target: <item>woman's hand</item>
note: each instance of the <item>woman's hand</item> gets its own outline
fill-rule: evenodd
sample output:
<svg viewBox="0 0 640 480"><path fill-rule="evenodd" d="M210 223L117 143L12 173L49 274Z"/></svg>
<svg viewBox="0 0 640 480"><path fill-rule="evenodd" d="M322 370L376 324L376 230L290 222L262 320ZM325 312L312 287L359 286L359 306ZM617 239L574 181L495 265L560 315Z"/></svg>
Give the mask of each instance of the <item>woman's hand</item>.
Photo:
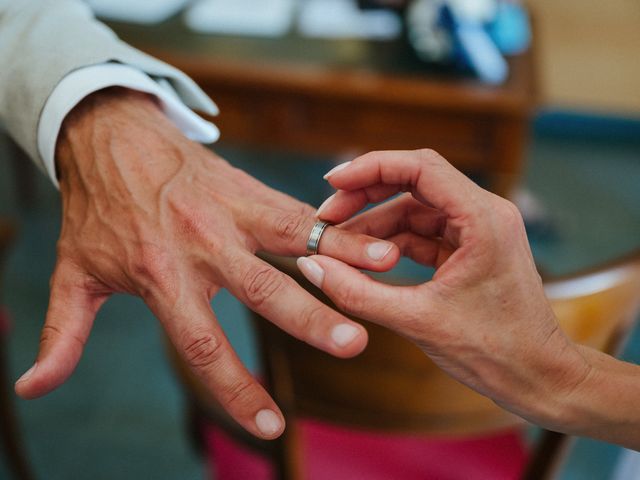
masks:
<svg viewBox="0 0 640 480"><path fill-rule="evenodd" d="M299 266L306 277L319 287L345 312L389 327L418 344L430 358L451 375L511 411L548 428L559 428L571 419L567 399L589 374L591 367L577 348L561 331L547 300L529 248L521 216L513 204L480 188L432 150L371 153L336 168L325 177L338 191L317 212L322 220L336 223L353 232L363 233L395 242L403 254L424 265L434 266L437 270L432 280L417 286L395 287L378 282L339 260L321 255L299 259ZM408 193L348 220L368 203L380 202L402 191Z"/></svg>

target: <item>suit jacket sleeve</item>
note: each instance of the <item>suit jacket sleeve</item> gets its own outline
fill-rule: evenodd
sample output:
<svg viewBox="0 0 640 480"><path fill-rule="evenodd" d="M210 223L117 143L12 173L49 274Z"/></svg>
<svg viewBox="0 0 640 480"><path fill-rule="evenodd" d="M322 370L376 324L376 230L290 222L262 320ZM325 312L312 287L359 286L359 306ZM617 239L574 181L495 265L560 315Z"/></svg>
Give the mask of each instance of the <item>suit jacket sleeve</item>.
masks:
<svg viewBox="0 0 640 480"><path fill-rule="evenodd" d="M10 134L35 161L43 169L43 162L38 151L37 138L38 124L42 110L49 96L59 82L68 74L80 68L110 62L118 62L135 67L155 78L163 78L169 81L184 103L193 108L215 114L215 106L190 78L178 70L147 55L127 45L118 39L114 33L103 24L95 20L89 7L79 0L0 0L0 122L6 126Z"/></svg>

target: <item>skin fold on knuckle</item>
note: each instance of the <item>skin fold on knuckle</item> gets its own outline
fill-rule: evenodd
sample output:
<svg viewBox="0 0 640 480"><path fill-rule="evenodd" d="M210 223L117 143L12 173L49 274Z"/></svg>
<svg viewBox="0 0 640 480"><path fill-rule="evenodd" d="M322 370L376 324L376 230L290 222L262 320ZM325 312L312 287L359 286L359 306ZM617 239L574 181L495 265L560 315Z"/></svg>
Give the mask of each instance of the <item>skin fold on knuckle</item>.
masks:
<svg viewBox="0 0 640 480"><path fill-rule="evenodd" d="M301 332L310 332L312 328L317 325L322 325L328 318L326 307L322 305L312 304L304 309L301 315L299 315L296 321L296 328Z"/></svg>
<svg viewBox="0 0 640 480"><path fill-rule="evenodd" d="M310 232L311 227L308 227L309 219L294 213L286 213L277 218L274 224L274 232L278 239L289 244L297 240L301 239Z"/></svg>
<svg viewBox="0 0 640 480"><path fill-rule="evenodd" d="M508 200L500 199L498 211L501 224L508 234L509 233L519 236L524 233L524 224L522 216L517 206Z"/></svg>
<svg viewBox="0 0 640 480"><path fill-rule="evenodd" d="M366 296L366 292L364 286L358 283L352 282L344 282L336 289L335 302L339 309L347 313L358 317L362 316L365 310Z"/></svg>
<svg viewBox="0 0 640 480"><path fill-rule="evenodd" d="M58 340L61 340L65 338L69 338L73 340L81 349L84 348L85 342L79 337L75 335L65 332L61 329L53 325L48 324L43 326L40 337L40 346L49 345Z"/></svg>
<svg viewBox="0 0 640 480"><path fill-rule="evenodd" d="M137 251L130 260L128 266L129 275L139 287L142 292L155 293L160 297L171 292L175 289L174 274L176 267L173 257L168 250L149 243L140 246Z"/></svg>
<svg viewBox="0 0 640 480"><path fill-rule="evenodd" d="M246 412L248 416L253 416L255 410L253 407L260 397L259 390L253 380L241 379L227 386L221 394L224 402L232 406L235 411Z"/></svg>
<svg viewBox="0 0 640 480"><path fill-rule="evenodd" d="M188 243L204 245L209 253L213 255L219 253L222 242L219 241L219 237L216 226L212 222L211 209L204 209L199 208L199 202L195 201L191 198L185 198L184 192L180 192L180 195L168 196L168 202L173 214L176 230ZM223 202L216 193L211 194L211 205L219 205ZM218 221L223 218L222 211L216 208L215 212L218 217Z"/></svg>
<svg viewBox="0 0 640 480"><path fill-rule="evenodd" d="M269 266L263 266L251 270L244 276L242 287L245 298L251 307L258 308L262 306L272 298L277 291L283 287L286 281L286 276L281 272Z"/></svg>
<svg viewBox="0 0 640 480"><path fill-rule="evenodd" d="M223 352L223 343L218 337L211 333L199 333L195 332L188 335L184 340L183 353L185 360L190 367L197 370L206 370L218 362Z"/></svg>

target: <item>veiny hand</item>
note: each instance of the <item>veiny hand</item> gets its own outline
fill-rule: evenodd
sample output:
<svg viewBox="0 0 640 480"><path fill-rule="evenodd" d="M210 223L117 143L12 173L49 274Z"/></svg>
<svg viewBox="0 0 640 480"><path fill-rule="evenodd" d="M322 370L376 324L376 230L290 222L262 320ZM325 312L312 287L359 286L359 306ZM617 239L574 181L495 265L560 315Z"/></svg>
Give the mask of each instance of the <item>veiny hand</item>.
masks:
<svg viewBox="0 0 640 480"><path fill-rule="evenodd" d="M403 254L424 265L434 266L437 270L432 280L417 286L399 287L380 283L328 254L298 259L299 267L309 280L321 288L343 311L393 329L418 344L429 357L452 376L513 412L549 428L556 427L574 414L563 407L573 391L589 373L590 368L578 349L561 331L547 300L529 248L521 216L513 204L480 188L431 150L371 153L336 168L325 177L339 191L320 208L319 218L335 223L346 222L340 226L350 231L370 235L396 243ZM402 191L407 193L347 221L368 203L380 202Z"/></svg>
<svg viewBox="0 0 640 480"><path fill-rule="evenodd" d="M292 280L253 255L258 251L303 256L308 236L315 221L313 208L271 189L216 156L203 147L185 138L166 118L152 97L118 88L95 93L83 101L67 118L59 142L57 156L63 205L62 229L57 250L58 260L51 282L50 302L36 364L16 384L16 392L25 399L40 396L59 386L69 377L78 362L98 309L113 292L124 292L142 297L188 364L234 418L249 431L264 438L276 438L284 429L284 420L273 400L244 368L227 341L209 304L220 288L226 288L250 308L300 339L341 358L358 354L366 345L366 330L319 302ZM320 244L321 252L368 269L383 270L396 262L400 253L393 244L329 227Z"/></svg>

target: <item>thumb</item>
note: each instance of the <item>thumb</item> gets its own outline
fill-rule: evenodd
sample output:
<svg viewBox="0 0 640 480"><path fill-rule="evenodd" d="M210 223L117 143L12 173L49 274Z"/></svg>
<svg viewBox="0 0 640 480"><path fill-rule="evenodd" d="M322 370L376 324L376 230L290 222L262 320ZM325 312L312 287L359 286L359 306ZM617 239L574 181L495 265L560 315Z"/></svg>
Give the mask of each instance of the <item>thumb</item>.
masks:
<svg viewBox="0 0 640 480"><path fill-rule="evenodd" d="M42 330L38 355L35 364L16 382L15 391L21 397L27 399L37 398L46 394L58 387L68 379L78 363L91 329L96 313L108 295L104 293L97 294L90 290L89 276L73 265L66 263L58 263L52 277L49 305L44 326Z"/></svg>
<svg viewBox="0 0 640 480"><path fill-rule="evenodd" d="M299 258L297 263L300 270L306 278L323 291L339 309L351 315L397 330L402 330L402 324L409 316L409 308L421 302L419 298L419 287L407 287L394 286L377 281L356 269L340 261L330 257L321 255Z"/></svg>

